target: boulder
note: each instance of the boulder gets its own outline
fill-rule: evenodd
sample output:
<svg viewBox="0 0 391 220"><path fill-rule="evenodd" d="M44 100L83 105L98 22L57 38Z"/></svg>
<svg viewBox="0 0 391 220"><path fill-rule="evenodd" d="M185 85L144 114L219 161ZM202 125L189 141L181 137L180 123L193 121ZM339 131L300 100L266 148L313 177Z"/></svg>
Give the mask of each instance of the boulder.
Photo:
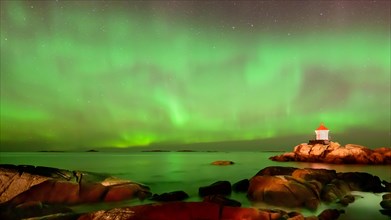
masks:
<svg viewBox="0 0 391 220"><path fill-rule="evenodd" d="M382 202L381 200L380 204L382 208L387 210L391 210L391 193L386 193L388 194L384 194L382 197Z"/></svg>
<svg viewBox="0 0 391 220"><path fill-rule="evenodd" d="M253 201L257 201L264 202L271 205L289 207L305 207L312 210L316 209L320 203L319 192L308 184L291 177L287 176L254 176L250 181L250 185L248 191L248 198Z"/></svg>
<svg viewBox="0 0 391 220"><path fill-rule="evenodd" d="M387 193L382 196L382 202L381 200L380 205L383 209L380 210L381 213L385 215L387 215L391 217L391 193Z"/></svg>
<svg viewBox="0 0 391 220"><path fill-rule="evenodd" d="M158 195L159 194L154 194L151 198L151 200L164 202L173 201L181 201L186 199L190 197L188 195L186 192L182 191L172 191L174 192L165 193Z"/></svg>
<svg viewBox="0 0 391 220"><path fill-rule="evenodd" d="M355 201L355 197L352 195L345 195L343 198L338 201L338 203L339 203L344 206L348 206L347 205L354 202Z"/></svg>
<svg viewBox="0 0 391 220"><path fill-rule="evenodd" d="M232 190L230 182L226 181L218 181L208 186L200 187L199 190L199 194L202 198L203 197L210 195L219 195L217 194L224 195L230 195Z"/></svg>

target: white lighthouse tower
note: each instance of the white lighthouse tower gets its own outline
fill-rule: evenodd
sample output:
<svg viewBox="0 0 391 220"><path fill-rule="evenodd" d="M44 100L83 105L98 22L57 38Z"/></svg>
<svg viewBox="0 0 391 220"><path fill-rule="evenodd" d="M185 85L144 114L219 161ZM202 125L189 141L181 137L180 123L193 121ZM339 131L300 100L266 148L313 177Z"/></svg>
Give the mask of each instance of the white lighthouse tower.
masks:
<svg viewBox="0 0 391 220"><path fill-rule="evenodd" d="M328 133L329 135L329 129L325 127L323 123L321 123L319 127L315 130L316 136L316 140L320 140L327 141L329 140Z"/></svg>

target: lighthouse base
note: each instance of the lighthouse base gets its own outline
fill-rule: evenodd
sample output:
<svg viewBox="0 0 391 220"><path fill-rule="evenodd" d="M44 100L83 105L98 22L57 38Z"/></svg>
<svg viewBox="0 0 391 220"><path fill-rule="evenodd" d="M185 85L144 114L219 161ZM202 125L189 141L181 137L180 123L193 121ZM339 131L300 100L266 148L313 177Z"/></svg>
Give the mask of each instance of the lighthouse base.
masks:
<svg viewBox="0 0 391 220"><path fill-rule="evenodd" d="M328 145L329 144L329 140L309 140L308 144L311 145L319 144Z"/></svg>

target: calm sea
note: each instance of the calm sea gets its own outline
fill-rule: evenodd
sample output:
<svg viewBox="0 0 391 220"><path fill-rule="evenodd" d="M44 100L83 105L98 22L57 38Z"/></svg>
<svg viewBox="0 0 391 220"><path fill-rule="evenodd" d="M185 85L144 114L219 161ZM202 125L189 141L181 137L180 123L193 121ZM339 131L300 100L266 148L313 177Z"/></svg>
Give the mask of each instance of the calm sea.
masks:
<svg viewBox="0 0 391 220"><path fill-rule="evenodd" d="M233 183L246 178L250 178L263 168L270 166L289 166L301 168L306 167L332 169L342 172L365 172L376 175L385 180L391 181L391 173L390 166L344 165L335 165L315 163L281 162L274 162L267 158L280 153L276 152L142 152L120 153L95 152L91 153L82 152L0 152L0 164L22 164L53 167L65 169L104 173L124 179L132 180L148 185L153 193L160 193L178 190L183 190L190 195L189 201L199 201L198 188L212 183L219 180L227 180ZM389 219L379 213L381 194L354 192L353 194L358 196L355 202L345 209L346 213L339 219ZM270 208L260 204L251 204L246 198L245 194L239 194L233 193L231 198L241 201L244 207L251 206ZM209 164L217 160L230 160L236 163L230 166L214 166ZM305 210L298 210L308 215L312 214ZM327 206L321 206L317 212L321 211Z"/></svg>

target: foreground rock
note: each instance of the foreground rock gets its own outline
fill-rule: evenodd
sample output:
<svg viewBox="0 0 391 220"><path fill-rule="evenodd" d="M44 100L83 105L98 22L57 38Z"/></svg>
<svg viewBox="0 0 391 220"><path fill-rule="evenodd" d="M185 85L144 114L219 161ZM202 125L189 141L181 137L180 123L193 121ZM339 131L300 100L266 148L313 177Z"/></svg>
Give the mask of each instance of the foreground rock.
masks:
<svg viewBox="0 0 391 220"><path fill-rule="evenodd" d="M264 202L271 205L289 207L304 207L313 210L317 209L320 202L331 203L339 203L345 206L355 201L355 197L351 195L351 191L360 191L377 193L382 192L386 192L387 190L380 178L367 173L354 172L338 173L334 170L304 168L306 169L300 169L289 167L276 167L268 167L258 172L255 176L250 179L250 183L247 195L250 200L260 202Z"/></svg>
<svg viewBox="0 0 391 220"><path fill-rule="evenodd" d="M320 203L320 199L319 192L315 189L308 183L298 180L289 176L256 176L251 179L250 184L248 191L248 196L250 200L257 201L261 201L270 204L278 206L291 207L301 207L303 206L314 211Z"/></svg>
<svg viewBox="0 0 391 220"><path fill-rule="evenodd" d="M31 201L39 201L45 203L75 204L91 202L112 201L117 201L134 198L143 199L150 195L149 188L140 184L130 181L117 179L109 176L77 171L71 171L53 168L28 166L0 165L0 204L5 202L16 205Z"/></svg>
<svg viewBox="0 0 391 220"><path fill-rule="evenodd" d="M286 219L293 220L297 219L326 220L330 220L337 219L341 211L337 210L326 210L321 213L319 217L313 216L306 218L299 213L290 213L280 210L261 210L253 208L245 208L222 206L214 203L204 202L172 202L174 203L152 204L130 207L118 208L106 211L100 211L80 216L79 220L117 219L136 220L207 220L238 220L242 219L251 220L275 220Z"/></svg>
<svg viewBox="0 0 391 220"><path fill-rule="evenodd" d="M200 187L199 190L199 196L204 197L210 195L230 195L232 190L232 189L231 185L229 181L218 181L208 186Z"/></svg>
<svg viewBox="0 0 391 220"><path fill-rule="evenodd" d="M317 162L337 164L391 164L391 148L384 147L373 150L363 146L358 145L350 144L343 146L336 142L331 142L328 144L316 144L312 145L304 143L296 146L293 152L285 153L281 155L271 157L270 159L274 161L279 161L283 162L288 161L311 162Z"/></svg>

